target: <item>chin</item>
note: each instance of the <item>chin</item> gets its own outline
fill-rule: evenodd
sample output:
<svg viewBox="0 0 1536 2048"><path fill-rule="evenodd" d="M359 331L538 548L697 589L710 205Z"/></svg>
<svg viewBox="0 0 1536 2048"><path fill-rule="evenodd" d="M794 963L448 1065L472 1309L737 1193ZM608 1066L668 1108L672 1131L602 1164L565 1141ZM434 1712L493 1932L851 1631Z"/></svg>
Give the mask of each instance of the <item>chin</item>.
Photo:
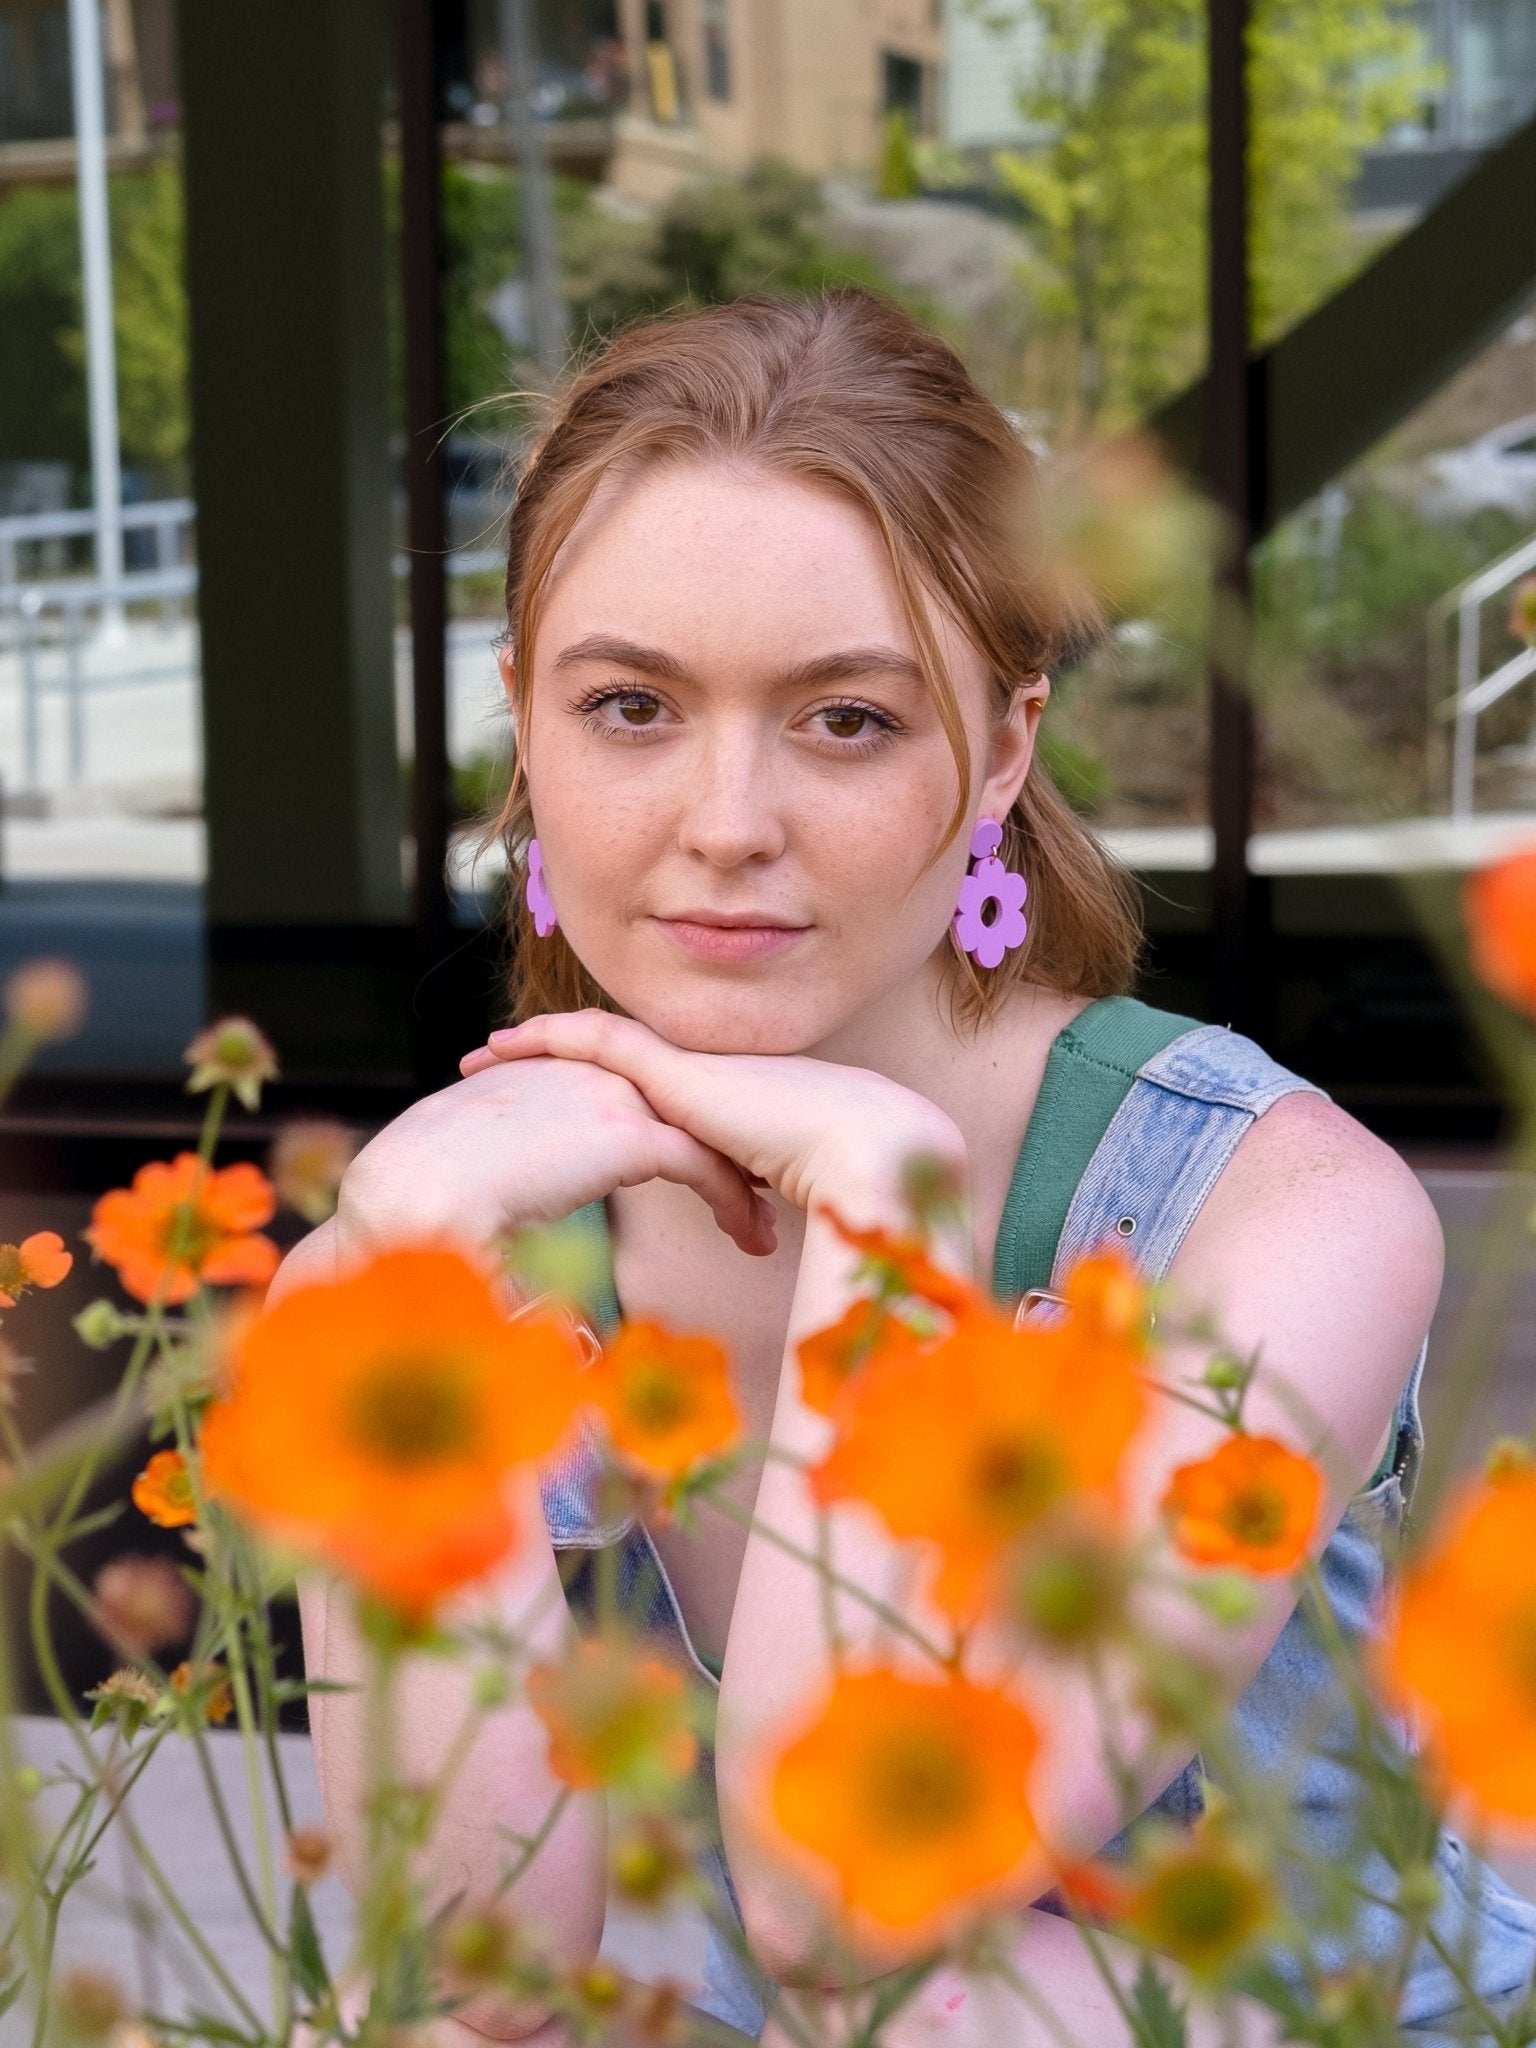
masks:
<svg viewBox="0 0 1536 2048"><path fill-rule="evenodd" d="M842 1008L789 997L787 991L744 987L734 990L708 986L674 990L624 1004L631 1014L680 1049L710 1053L785 1056L804 1053L826 1038L846 1017Z"/></svg>

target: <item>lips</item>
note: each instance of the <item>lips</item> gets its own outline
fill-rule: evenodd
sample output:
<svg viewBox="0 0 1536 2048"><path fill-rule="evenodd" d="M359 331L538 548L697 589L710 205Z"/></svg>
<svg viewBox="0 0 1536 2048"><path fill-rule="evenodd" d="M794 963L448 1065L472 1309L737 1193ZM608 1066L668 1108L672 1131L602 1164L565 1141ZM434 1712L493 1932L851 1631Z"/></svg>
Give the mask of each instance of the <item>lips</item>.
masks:
<svg viewBox="0 0 1536 2048"><path fill-rule="evenodd" d="M768 920L763 913L709 913L656 919L659 926L680 949L697 959L721 963L748 963L769 957L792 947L810 927Z"/></svg>

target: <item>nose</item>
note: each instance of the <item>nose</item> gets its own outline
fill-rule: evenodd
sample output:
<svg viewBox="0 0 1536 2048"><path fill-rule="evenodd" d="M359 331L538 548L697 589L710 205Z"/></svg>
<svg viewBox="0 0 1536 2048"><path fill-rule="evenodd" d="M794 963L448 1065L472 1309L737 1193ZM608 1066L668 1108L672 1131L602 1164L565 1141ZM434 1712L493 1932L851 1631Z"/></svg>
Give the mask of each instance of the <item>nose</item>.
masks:
<svg viewBox="0 0 1536 2048"><path fill-rule="evenodd" d="M784 851L786 836L779 781L767 751L759 746L755 735L741 732L715 736L699 761L679 821L679 841L682 851L722 869L772 860Z"/></svg>

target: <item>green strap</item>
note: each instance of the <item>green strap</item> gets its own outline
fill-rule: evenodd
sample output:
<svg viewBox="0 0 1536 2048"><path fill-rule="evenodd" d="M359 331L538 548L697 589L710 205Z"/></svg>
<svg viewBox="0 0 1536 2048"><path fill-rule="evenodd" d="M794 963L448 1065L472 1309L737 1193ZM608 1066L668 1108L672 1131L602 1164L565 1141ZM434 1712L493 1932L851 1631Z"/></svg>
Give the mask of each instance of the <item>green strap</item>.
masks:
<svg viewBox="0 0 1536 2048"><path fill-rule="evenodd" d="M1029 1289L1049 1286L1062 1229L1080 1179L1142 1065L1176 1038L1197 1027L1196 1020L1152 1008L1130 997L1112 997L1095 1002L1060 1032L1053 1043L1001 1216L994 1261L994 1293L999 1300L1013 1300Z"/></svg>

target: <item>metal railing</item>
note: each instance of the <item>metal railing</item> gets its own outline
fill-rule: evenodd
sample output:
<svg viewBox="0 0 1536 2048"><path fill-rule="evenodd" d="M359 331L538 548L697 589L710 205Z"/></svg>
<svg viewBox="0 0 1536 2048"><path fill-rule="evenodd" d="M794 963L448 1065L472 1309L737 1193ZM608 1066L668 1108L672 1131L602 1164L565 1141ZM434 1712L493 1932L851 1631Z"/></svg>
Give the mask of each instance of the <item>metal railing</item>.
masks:
<svg viewBox="0 0 1536 2048"><path fill-rule="evenodd" d="M69 785L85 782L88 768L87 698L102 691L195 676L195 657L166 666L102 662L98 635L131 608L157 607L161 624L168 629L181 622L197 590L198 573L194 557L195 501L176 498L123 507L122 524L127 534L146 533L152 537L152 562L113 579L50 567L45 552L63 543L97 538L97 515L90 509L0 517L0 656L15 655L19 661L21 780L18 793L37 796L42 788L44 697L64 697L64 772ZM502 571L505 554L495 549L470 546L450 552L447 573L456 578ZM408 574L407 556L396 553L391 566L397 579ZM48 653L63 657L53 674L45 672Z"/></svg>
<svg viewBox="0 0 1536 2048"><path fill-rule="evenodd" d="M1509 592L1522 578L1536 571L1536 540L1536 535L1459 585L1436 604L1430 614L1431 674L1436 672L1442 659L1446 628L1455 619L1454 694L1447 707L1453 720L1450 816L1462 821L1473 815L1477 730L1480 716L1536 671L1536 645L1526 647L1484 674L1484 615L1487 604Z"/></svg>

